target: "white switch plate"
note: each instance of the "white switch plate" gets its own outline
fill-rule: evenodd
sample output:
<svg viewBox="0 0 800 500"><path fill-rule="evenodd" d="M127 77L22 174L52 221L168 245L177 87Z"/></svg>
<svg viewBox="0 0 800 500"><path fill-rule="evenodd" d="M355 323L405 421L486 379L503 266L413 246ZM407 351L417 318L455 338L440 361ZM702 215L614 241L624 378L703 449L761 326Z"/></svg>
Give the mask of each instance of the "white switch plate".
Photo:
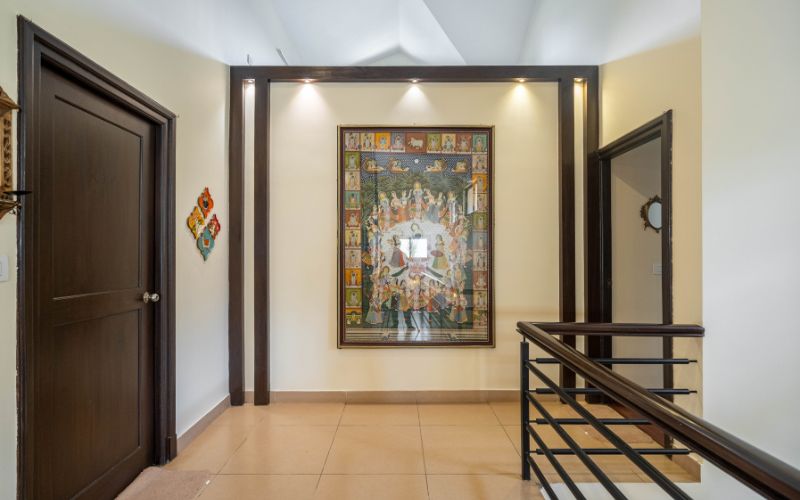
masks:
<svg viewBox="0 0 800 500"><path fill-rule="evenodd" d="M662 275L662 264L660 263L654 263L652 266L652 274L655 275Z"/></svg>
<svg viewBox="0 0 800 500"><path fill-rule="evenodd" d="M7 282L9 279L9 261L7 255L0 255L0 282Z"/></svg>

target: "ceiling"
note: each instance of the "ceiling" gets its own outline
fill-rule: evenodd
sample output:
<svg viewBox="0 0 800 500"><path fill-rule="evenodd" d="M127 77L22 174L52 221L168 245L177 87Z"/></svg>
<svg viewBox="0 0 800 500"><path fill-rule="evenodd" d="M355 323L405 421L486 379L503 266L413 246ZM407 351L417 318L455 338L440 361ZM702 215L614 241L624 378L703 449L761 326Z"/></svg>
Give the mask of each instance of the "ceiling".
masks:
<svg viewBox="0 0 800 500"><path fill-rule="evenodd" d="M257 65L285 64L276 49L280 49L287 63L293 65L431 65L496 64L501 65L600 64L700 34L700 0L241 0L69 0L69 9L85 9L86 15L112 18L121 29L141 32L229 64L241 65L250 62Z"/></svg>

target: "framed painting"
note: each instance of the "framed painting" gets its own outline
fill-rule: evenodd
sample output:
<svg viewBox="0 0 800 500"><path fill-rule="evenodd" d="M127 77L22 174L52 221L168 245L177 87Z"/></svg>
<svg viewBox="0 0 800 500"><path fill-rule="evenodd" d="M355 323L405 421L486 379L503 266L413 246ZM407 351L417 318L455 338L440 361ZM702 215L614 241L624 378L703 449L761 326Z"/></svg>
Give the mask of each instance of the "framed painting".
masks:
<svg viewBox="0 0 800 500"><path fill-rule="evenodd" d="M339 157L339 320L338 347L447 346L494 346L492 221L493 197L493 126L417 127L340 126L338 131Z"/></svg>

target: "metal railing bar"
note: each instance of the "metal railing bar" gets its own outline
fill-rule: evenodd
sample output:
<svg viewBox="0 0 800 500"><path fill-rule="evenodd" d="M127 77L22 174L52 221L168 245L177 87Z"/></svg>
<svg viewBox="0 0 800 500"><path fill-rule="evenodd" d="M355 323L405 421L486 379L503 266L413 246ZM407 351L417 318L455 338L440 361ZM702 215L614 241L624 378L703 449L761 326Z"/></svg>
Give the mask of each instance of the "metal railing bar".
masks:
<svg viewBox="0 0 800 500"><path fill-rule="evenodd" d="M600 467L593 461L564 429L559 424L555 422L551 414L528 392L527 398L536 408L546 421L547 420L558 435L569 447L572 455L576 455L612 496L616 499L625 499L624 495L614 484ZM544 450L536 449L537 454Z"/></svg>
<svg viewBox="0 0 800 500"><path fill-rule="evenodd" d="M697 360L685 358L588 358L597 363L621 365L635 364L638 365L683 365L693 363ZM554 358L536 358L532 360L538 364L560 364L560 361Z"/></svg>
<svg viewBox="0 0 800 500"><path fill-rule="evenodd" d="M549 450L549 449L537 432L531 425L526 426L528 432L534 439L538 447L542 450L542 454L546 457L560 477L561 477L567 487L578 500L586 500L586 498L566 471L555 456Z"/></svg>
<svg viewBox="0 0 800 500"><path fill-rule="evenodd" d="M529 371L527 368L526 363L529 358L529 344L523 336L520 346L520 412L521 422L527 422L530 420L529 407L525 399L525 395L530 388ZM522 456L526 457L530 450L530 444L529 439L525 425L521 425L521 431L520 435ZM530 467L527 460L523 460L521 465L522 467L522 480L530 480Z"/></svg>
<svg viewBox="0 0 800 500"><path fill-rule="evenodd" d="M694 390L681 388L647 388L646 391L652 394L659 395L685 395L694 394L698 391ZM568 389L563 389L566 394L605 394L601 389L595 388L566 388ZM554 394L553 389L541 388L531 389L531 391L537 394Z"/></svg>
<svg viewBox="0 0 800 500"><path fill-rule="evenodd" d="M540 327L538 323L517 322L518 330L525 338L534 343L548 354L562 360L562 364L602 391L607 396L650 421L654 425L716 466L767 498L781 497L793 498L800 496L800 470L670 402L647 392L641 387L604 366L590 361L585 355L566 345ZM600 327L614 329L619 325L605 324ZM662 333L662 325L654 325L655 329ZM591 324L590 329L595 329L599 324ZM547 330L553 325L543 325Z"/></svg>
<svg viewBox="0 0 800 500"><path fill-rule="evenodd" d="M599 418L596 420L605 425L651 425L651 423L646 419L624 418ZM579 418L556 418L553 420L562 425L588 425L588 423L585 419ZM547 425L549 424L544 418L537 418L528 422L539 425Z"/></svg>
<svg viewBox="0 0 800 500"><path fill-rule="evenodd" d="M570 397L567 393L536 367L528 361L528 368L543 382L554 391L582 417L586 419L611 445L623 451L623 454L637 466L669 495L674 498L687 500L691 498L649 462L636 453L627 443L607 427L603 426L590 412Z"/></svg>
<svg viewBox="0 0 800 500"><path fill-rule="evenodd" d="M534 472L538 480L540 485L544 488L547 493L549 498L553 500L557 500L558 498L551 486L549 482L546 478L538 465L535 461L532 456L528 455L527 456L523 456L523 460Z"/></svg>
<svg viewBox="0 0 800 500"><path fill-rule="evenodd" d="M687 449L678 449L674 448L670 449L660 448L634 448L633 450L640 455L687 455L692 452ZM624 453L615 448L582 448L582 451L589 455L620 455ZM555 455L573 455L572 450L567 448L551 448L550 451ZM529 452L541 455L540 450L536 449Z"/></svg>

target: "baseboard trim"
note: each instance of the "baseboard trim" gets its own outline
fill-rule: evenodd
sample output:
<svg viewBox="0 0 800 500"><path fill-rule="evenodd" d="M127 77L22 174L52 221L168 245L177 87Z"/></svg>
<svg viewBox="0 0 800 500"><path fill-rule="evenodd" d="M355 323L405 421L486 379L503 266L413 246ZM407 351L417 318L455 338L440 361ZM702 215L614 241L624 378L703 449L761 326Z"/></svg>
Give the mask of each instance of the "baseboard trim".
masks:
<svg viewBox="0 0 800 500"><path fill-rule="evenodd" d="M228 395L181 435L177 438L177 453L179 454L199 435L218 417L228 408L230 407L230 396Z"/></svg>
<svg viewBox="0 0 800 500"><path fill-rule="evenodd" d="M287 403L291 402L320 403L327 402L356 404L363 403L468 403L495 402L519 402L519 390L433 390L429 391L270 391L270 401L274 403ZM253 403L253 391L245 391L245 403Z"/></svg>

